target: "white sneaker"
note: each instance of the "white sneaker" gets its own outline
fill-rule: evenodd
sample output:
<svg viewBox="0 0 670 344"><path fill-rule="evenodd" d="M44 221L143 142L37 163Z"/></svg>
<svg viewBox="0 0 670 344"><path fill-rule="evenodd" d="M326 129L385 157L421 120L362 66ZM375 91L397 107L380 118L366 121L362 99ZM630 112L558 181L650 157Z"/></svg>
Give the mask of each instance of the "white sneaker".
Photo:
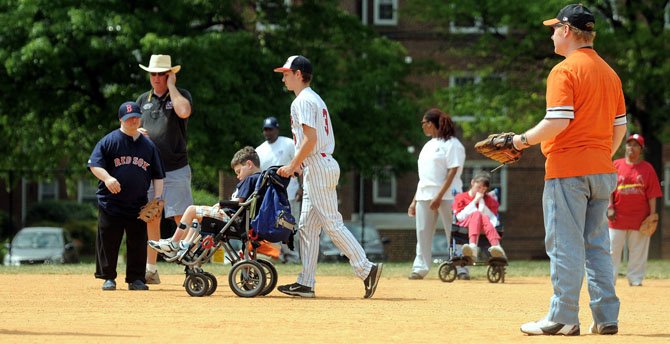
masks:
<svg viewBox="0 0 670 344"><path fill-rule="evenodd" d="M531 335L553 335L576 336L580 335L580 329L579 324L571 325L561 324L543 319L538 321L526 323L521 326L520 330L524 333Z"/></svg>
<svg viewBox="0 0 670 344"><path fill-rule="evenodd" d="M503 249L500 245L492 245L488 250L492 257L506 257L505 253Z"/></svg>
<svg viewBox="0 0 670 344"><path fill-rule="evenodd" d="M177 259L180 261L182 260L191 247L191 243L184 240L181 240L179 243L178 248L179 246L179 250L176 255L177 255Z"/></svg>
<svg viewBox="0 0 670 344"><path fill-rule="evenodd" d="M151 240L148 241L148 245L153 249L159 252L166 254L177 252L179 249L178 245L170 239L161 239L157 241Z"/></svg>
<svg viewBox="0 0 670 344"><path fill-rule="evenodd" d="M470 257L474 260L476 261L477 259L478 252L478 248L476 244L472 243L468 244L466 244L462 245L462 255L465 256Z"/></svg>

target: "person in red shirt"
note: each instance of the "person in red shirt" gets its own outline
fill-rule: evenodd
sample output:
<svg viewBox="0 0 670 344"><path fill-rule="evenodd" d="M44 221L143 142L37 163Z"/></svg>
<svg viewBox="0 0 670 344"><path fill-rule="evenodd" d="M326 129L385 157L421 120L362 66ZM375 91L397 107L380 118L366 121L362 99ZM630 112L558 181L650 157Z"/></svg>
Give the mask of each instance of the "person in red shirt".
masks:
<svg viewBox="0 0 670 344"><path fill-rule="evenodd" d="M610 198L610 202L607 213L611 245L610 250L614 268L614 278L616 282L617 272L620 265L623 248L627 243L629 255L627 276L630 286L641 286L645 273L650 237L640 233L639 229L644 219L656 213L656 199L662 196L659 180L651 164L643 160L641 153L644 147L644 138L637 133L628 137L625 148L625 157L614 161L614 165L617 169L617 186Z"/></svg>
<svg viewBox="0 0 670 344"><path fill-rule="evenodd" d="M454 213L459 226L468 228L469 244L463 245L462 251L464 256L471 257L475 262L477 259L478 248L477 244L479 236L483 231L491 245L489 251L493 257L505 257L505 253L500 244L500 237L495 228L498 224L498 214L499 202L491 195L487 193L490 185L490 177L488 173L484 172L480 172L473 177L470 190L459 194L455 196L454 207Z"/></svg>

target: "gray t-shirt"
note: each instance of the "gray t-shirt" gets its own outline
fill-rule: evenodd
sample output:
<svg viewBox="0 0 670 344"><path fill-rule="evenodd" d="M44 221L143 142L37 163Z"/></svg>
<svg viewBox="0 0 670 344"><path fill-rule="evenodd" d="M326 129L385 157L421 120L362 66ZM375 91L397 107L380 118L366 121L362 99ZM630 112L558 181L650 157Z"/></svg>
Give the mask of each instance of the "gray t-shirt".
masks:
<svg viewBox="0 0 670 344"><path fill-rule="evenodd" d="M141 109L142 113L142 127L147 130L150 138L159 149L163 164L166 172L173 171L188 165L187 144L187 129L188 119L183 119L178 116L174 110L169 93L166 93L163 97L159 97L151 90L139 96L137 102ZM178 88L179 92L192 103L192 98L190 93L186 89Z"/></svg>

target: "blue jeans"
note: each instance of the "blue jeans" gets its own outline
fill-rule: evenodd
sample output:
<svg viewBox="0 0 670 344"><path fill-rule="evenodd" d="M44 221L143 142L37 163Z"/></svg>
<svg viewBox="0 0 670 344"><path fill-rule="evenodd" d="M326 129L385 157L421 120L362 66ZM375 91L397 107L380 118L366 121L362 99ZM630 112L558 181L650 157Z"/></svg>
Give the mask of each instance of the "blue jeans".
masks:
<svg viewBox="0 0 670 344"><path fill-rule="evenodd" d="M546 251L550 259L550 271L554 294L551 299L549 312L546 319L555 322L565 324L579 324L579 297L584 276L586 272L590 303L593 319L598 324L617 324L620 303L615 291L613 277L613 267L610 255L610 244L606 214L609 196L616 186L616 174L597 174L577 177L552 179L545 181L543 196L543 206L546 235L545 239Z"/></svg>

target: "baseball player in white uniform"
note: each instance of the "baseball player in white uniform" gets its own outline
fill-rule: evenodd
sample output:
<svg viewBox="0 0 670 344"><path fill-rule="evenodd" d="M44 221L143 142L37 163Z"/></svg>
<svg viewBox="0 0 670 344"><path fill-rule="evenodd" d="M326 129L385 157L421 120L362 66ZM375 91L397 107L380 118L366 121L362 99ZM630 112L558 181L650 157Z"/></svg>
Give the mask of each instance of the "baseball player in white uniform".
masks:
<svg viewBox="0 0 670 344"><path fill-rule="evenodd" d="M279 136L279 121L274 117L267 117L263 123L263 134L266 140L255 149L260 159L260 166L261 170L266 170L273 166L281 166L289 164L295 155L295 148L293 140L284 136ZM301 210L300 208L302 191L297 177L291 177L287 190L288 199L290 203L292 215L298 222ZM285 263L290 261L297 262L300 260L297 250L291 251L286 244L277 243L281 246L280 260ZM296 240L296 248L298 244Z"/></svg>
<svg viewBox="0 0 670 344"><path fill-rule="evenodd" d="M287 89L297 95L291 106L291 126L296 150L296 154L289 164L282 167L277 171L280 176L288 177L302 170L303 180L303 196L302 211L299 223L300 253L302 261L302 270L295 283L278 287L279 291L291 296L316 297L314 292L316 268L319 249L319 239L322 228L335 244L348 258L356 275L364 281L366 298L373 297L382 271L382 263L374 264L368 260L361 245L344 225L338 206L336 188L340 174L339 164L332 156L335 145L333 128L326 105L319 95L311 89L312 66L309 60L303 56L296 55L288 58L285 64L273 71L283 73L283 81Z"/></svg>

